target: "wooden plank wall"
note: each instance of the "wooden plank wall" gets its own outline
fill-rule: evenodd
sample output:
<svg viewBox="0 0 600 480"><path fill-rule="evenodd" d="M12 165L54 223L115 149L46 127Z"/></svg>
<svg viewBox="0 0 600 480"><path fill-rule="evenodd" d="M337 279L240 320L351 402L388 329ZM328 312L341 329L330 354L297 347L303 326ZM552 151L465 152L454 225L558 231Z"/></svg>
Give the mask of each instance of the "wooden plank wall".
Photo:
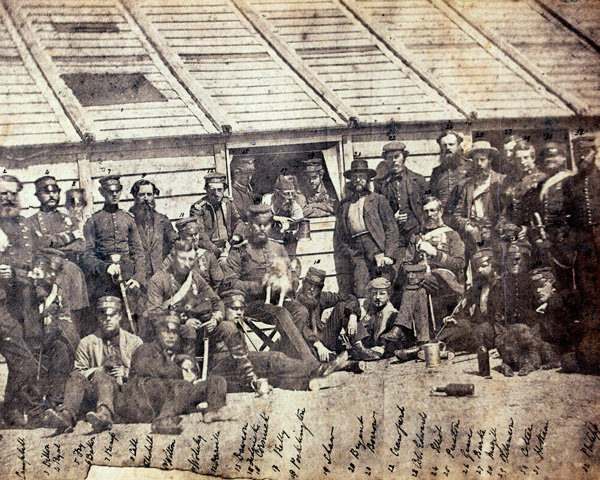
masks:
<svg viewBox="0 0 600 480"><path fill-rule="evenodd" d="M23 36L38 47L39 54L37 60L48 67L45 72L55 89L64 85L59 77L64 74L140 73L166 98L167 102L150 102L82 107L88 120L92 122L97 132L97 140L212 133L217 131L200 109L162 63L121 5L115 0L66 0L59 3L53 0L37 0L13 3L12 10L27 22L22 28ZM104 22L112 26L106 31L91 32L65 31L55 28L57 24L78 24L83 26L90 23L101 26Z"/></svg>
<svg viewBox="0 0 600 480"><path fill-rule="evenodd" d="M537 91L533 84L525 80L523 72L501 61L451 20L429 0L349 0L352 4L357 6L360 13L367 21L382 28L390 42L407 51L426 67L426 73L435 77L442 86L447 86L458 93L457 103L463 99L476 109L478 118L530 117L556 115L567 115L571 112L558 99L554 101L549 97ZM513 99L516 91L518 98Z"/></svg>
<svg viewBox="0 0 600 480"><path fill-rule="evenodd" d="M575 33L554 19L533 2L525 0L507 3L501 0L486 1L485 4L468 0L453 0L453 4L466 11L482 26L499 36L517 49L548 78L561 89L582 99L589 105L591 114L600 114L600 53L584 41ZM600 7L578 5L577 10L586 11L589 18L593 18L597 23L600 18ZM528 101L527 91L516 91L511 94L515 100Z"/></svg>
<svg viewBox="0 0 600 480"><path fill-rule="evenodd" d="M558 14L578 30L596 43L596 45L600 45L600 3L596 0L579 0L576 2L567 2L560 0L539 0L538 2L548 8L554 13Z"/></svg>
<svg viewBox="0 0 600 480"><path fill-rule="evenodd" d="M375 42L369 32L335 0L315 2L305 2L301 0L248 0L248 4L260 14L271 30L297 54L339 98L356 111L360 120L367 122L438 120L463 118L446 100L431 89L395 57Z"/></svg>
<svg viewBox="0 0 600 480"><path fill-rule="evenodd" d="M226 0L214 0L210 2L184 3L178 1L146 0L137 4L137 10L156 28L162 44L177 55L184 67L212 98L237 124L243 130L273 130L284 124L286 128L326 127L344 123L273 51L233 5Z"/></svg>

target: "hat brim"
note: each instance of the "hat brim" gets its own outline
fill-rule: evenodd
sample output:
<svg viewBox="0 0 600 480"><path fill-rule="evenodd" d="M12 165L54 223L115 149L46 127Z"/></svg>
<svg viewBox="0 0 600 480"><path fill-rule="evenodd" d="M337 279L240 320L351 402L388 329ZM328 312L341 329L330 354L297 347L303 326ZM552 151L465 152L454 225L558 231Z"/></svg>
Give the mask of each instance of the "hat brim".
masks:
<svg viewBox="0 0 600 480"><path fill-rule="evenodd" d="M483 148L478 148L470 150L467 155L468 158L472 158L473 154L479 151L483 151L488 152L494 155L498 155L498 151L496 148L492 147L485 147Z"/></svg>
<svg viewBox="0 0 600 480"><path fill-rule="evenodd" d="M374 170L369 168L367 169L352 169L344 172L343 174L346 179L350 179L351 174L354 173L368 173L370 179L373 179L377 174L378 173Z"/></svg>

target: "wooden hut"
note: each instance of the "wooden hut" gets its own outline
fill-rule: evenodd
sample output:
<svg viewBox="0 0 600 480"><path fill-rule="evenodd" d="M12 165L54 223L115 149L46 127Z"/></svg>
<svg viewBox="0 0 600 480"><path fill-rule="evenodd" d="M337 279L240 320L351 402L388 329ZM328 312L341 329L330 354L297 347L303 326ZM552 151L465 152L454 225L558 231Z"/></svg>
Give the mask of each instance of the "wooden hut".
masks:
<svg viewBox="0 0 600 480"><path fill-rule="evenodd" d="M25 181L22 202L27 216L37 207L32 182L44 173L56 176L64 189L85 187L93 212L100 204L97 178L110 173L121 174L125 188L123 207L132 202L127 190L142 175L156 183L162 192L156 208L174 219L188 215L190 206L203 192L203 177L209 170L227 171L232 156L247 153L261 158L259 176L267 182L305 157L323 155L329 178L338 196L343 194L343 173L354 157L366 158L374 168L380 160L381 146L392 139L405 141L411 153L409 167L427 176L437 163L437 135L444 130L461 131L468 140L485 138L497 144L506 134L526 135L536 144L551 139L568 142L571 136L598 129L600 73L598 2L587 0L575 3L556 0L401 0L98 0L0 0L0 167ZM312 240L299 248L304 269L318 261L334 283L332 232L333 217L312 221Z"/></svg>

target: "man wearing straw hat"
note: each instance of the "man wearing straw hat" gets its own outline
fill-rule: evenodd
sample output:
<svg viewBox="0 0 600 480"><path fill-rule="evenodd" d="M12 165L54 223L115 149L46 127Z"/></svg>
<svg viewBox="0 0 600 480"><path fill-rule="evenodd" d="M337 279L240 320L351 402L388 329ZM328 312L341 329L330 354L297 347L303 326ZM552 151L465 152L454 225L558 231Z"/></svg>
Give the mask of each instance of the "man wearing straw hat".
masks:
<svg viewBox="0 0 600 480"><path fill-rule="evenodd" d="M345 178L350 179L349 188L351 192L340 204L337 209L334 242L352 276L352 291L357 297L364 298L367 293L367 286L371 278L377 276L377 269L394 265L399 254L399 235L396 220L390 205L384 196L371 192L368 188L368 184L376 175L376 171L370 168L365 160L360 159L352 161L350 170L344 172Z"/></svg>

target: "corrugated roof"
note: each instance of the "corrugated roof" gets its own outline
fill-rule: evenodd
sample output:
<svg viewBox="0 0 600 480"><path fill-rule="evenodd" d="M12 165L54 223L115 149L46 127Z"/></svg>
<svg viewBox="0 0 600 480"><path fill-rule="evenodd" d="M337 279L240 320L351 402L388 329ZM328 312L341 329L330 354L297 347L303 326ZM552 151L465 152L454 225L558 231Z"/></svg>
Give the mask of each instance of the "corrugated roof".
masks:
<svg viewBox="0 0 600 480"><path fill-rule="evenodd" d="M69 103L68 108L75 113L75 120L84 133L94 135L98 140L212 133L218 131L163 64L146 39L117 0L61 0L60 4L56 0L14 1L9 2L11 13L22 22L21 31L37 61L42 67L50 83ZM167 102L146 102L82 107L60 76L66 74L105 74L142 74L166 98Z"/></svg>
<svg viewBox="0 0 600 480"><path fill-rule="evenodd" d="M260 15L269 30L261 29L266 35L274 35L288 46L347 106L355 111L359 120L365 122L414 121L443 120L465 118L460 113L384 46L374 39L367 29L336 0L312 2L298 0L233 0L240 8L247 10L248 6Z"/></svg>
<svg viewBox="0 0 600 480"><path fill-rule="evenodd" d="M416 62L433 81L466 102L476 111L478 118L568 115L573 113L560 99L545 92L532 77L486 40L481 38L442 2L436 0L341 0L393 46L398 47L399 55L405 56L409 62ZM481 8L488 8L488 2L480 2Z"/></svg>
<svg viewBox="0 0 600 480"><path fill-rule="evenodd" d="M523 0L508 2L501 0L489 0L484 3L467 0L453 0L453 4L462 11L467 12L470 19L484 32L490 32L495 40L503 43L506 50L509 45L516 49L517 54L524 56L523 62L526 68L535 66L540 82L546 82L560 95L572 96L579 100L581 110L589 107L591 114L600 114L600 54L582 38L548 14L534 0Z"/></svg>
<svg viewBox="0 0 600 480"><path fill-rule="evenodd" d="M0 144L5 146L70 142L79 142L80 138L51 91L18 35L14 25L4 8L0 5Z"/></svg>
<svg viewBox="0 0 600 480"><path fill-rule="evenodd" d="M234 130L272 130L280 128L284 121L287 128L327 127L346 123L280 59L241 14L226 0L194 3L168 2L155 0L129 1L132 13L153 40L167 62L171 64L182 81L202 89L197 95L199 102L205 102L208 96L213 102L214 106L229 118L224 119Z"/></svg>

